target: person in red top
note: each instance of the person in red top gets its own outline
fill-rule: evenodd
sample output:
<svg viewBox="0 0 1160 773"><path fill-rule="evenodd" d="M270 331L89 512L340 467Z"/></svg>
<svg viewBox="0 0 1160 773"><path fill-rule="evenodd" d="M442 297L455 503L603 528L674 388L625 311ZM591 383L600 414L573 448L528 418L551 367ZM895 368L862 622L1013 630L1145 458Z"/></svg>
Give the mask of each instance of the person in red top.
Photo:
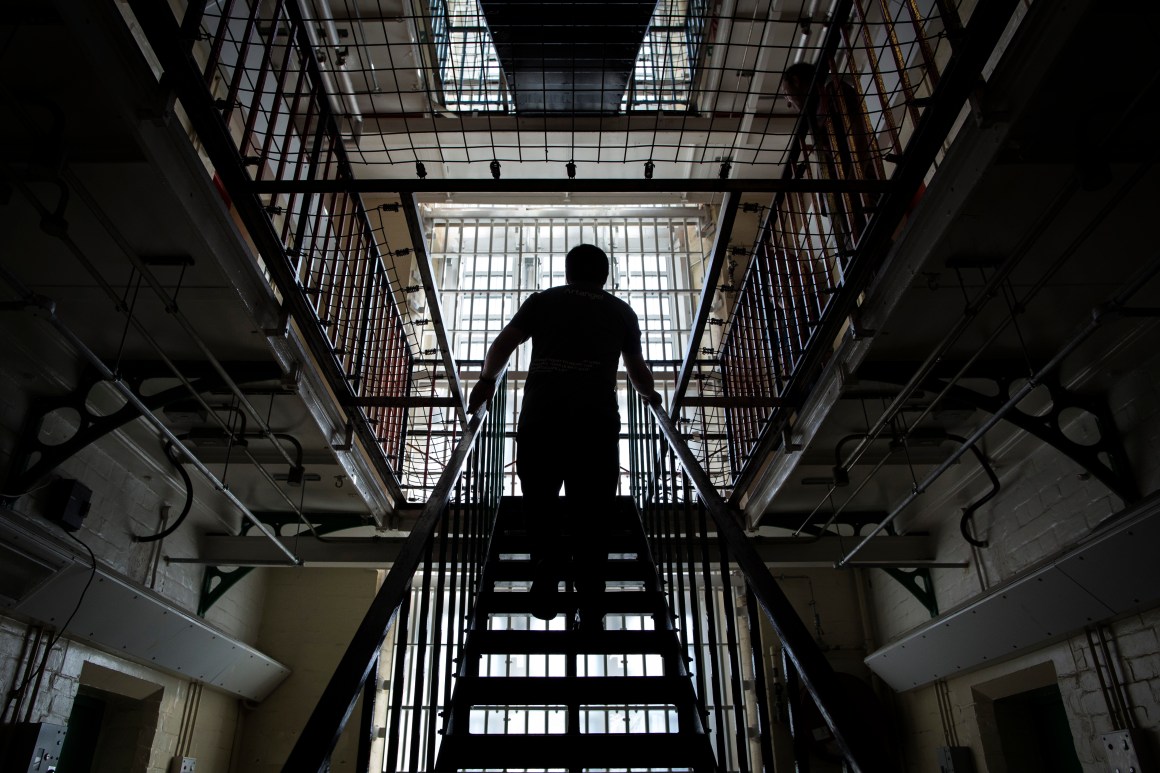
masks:
<svg viewBox="0 0 1160 773"><path fill-rule="evenodd" d="M852 83L838 75L830 72L818 86L818 97L813 111L805 116L813 144L813 153L819 163L821 176L826 179L851 181L883 179L876 142L867 114L864 100ZM871 196L857 193L827 195L835 230L843 244L843 249L852 249L864 230L874 203ZM816 76L816 66L806 62L799 62L786 69L783 75L783 86L787 103L792 109L804 110L809 88Z"/></svg>
<svg viewBox="0 0 1160 773"><path fill-rule="evenodd" d="M584 243L571 249L565 259L566 284L530 295L495 339L486 354L479 379L469 395L468 412L473 413L493 396L496 380L513 351L530 337L532 352L517 429L517 469L524 496L525 520L533 537L532 557L536 567L532 589L533 615L550 620L557 614L555 592L570 558L580 597L579 615L582 627L596 629L602 625L598 598L605 588L599 575L608 550L599 544L613 506L620 472L618 455L620 422L616 385L621 357L631 384L653 405L661 404L652 373L643 358L638 317L628 304L603 290L610 266L604 250ZM570 522L570 551L560 540L562 520ZM566 492L565 502L560 501L561 486Z"/></svg>

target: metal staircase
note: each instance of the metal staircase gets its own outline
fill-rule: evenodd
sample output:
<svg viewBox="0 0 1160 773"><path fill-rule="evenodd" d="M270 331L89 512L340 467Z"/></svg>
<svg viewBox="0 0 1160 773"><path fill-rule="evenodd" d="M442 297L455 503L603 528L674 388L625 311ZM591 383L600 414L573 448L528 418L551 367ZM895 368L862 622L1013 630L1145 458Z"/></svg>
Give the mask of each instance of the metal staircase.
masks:
<svg viewBox="0 0 1160 773"><path fill-rule="evenodd" d="M549 622L533 618L529 592L533 570L521 498L506 498L501 502L483 570L474 613L469 620L436 768L439 772L465 769L618 769L637 768L711 771L717 768L689 671L635 505L629 497L617 498L614 525L607 538L609 557L600 574L606 589L602 596L603 630L587 619L581 627L575 614L577 599L572 568L559 567L566 578L558 585L556 617ZM488 712L503 723L492 728Z"/></svg>

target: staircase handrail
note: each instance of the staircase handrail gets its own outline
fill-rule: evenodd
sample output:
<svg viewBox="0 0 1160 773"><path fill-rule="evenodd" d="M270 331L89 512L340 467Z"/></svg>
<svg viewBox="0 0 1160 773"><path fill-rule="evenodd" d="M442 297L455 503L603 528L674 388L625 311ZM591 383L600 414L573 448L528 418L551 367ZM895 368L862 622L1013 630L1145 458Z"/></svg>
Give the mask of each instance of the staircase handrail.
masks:
<svg viewBox="0 0 1160 773"><path fill-rule="evenodd" d="M893 762L883 756L881 740L870 735L871 724L856 715L842 693L835 672L744 531L739 513L722 497L667 413L662 408L649 404L661 433L677 458L716 525L718 534L730 556L741 570L765 614L852 769L857 773L881 773L895 769Z"/></svg>
<svg viewBox="0 0 1160 773"><path fill-rule="evenodd" d="M433 537L444 510L449 504L452 490L480 433L489 406L486 402L473 413L409 536L401 547L399 553L300 734L283 767L284 773L316 773L324 769L392 626L405 597L409 593L412 580L422 561L427 545Z"/></svg>

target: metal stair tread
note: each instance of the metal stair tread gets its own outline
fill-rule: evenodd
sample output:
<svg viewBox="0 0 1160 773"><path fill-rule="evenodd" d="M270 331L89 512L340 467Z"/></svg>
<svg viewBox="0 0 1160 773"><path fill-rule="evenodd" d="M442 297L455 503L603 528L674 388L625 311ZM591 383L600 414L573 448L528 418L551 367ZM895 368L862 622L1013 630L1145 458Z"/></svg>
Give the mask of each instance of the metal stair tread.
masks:
<svg viewBox="0 0 1160 773"><path fill-rule="evenodd" d="M486 735L456 734L445 737L444 742L453 740L454 753L461 766L473 769L510 768L565 768L580 767L621 769L632 767L695 769L713 769L705 758L707 741L703 735L684 733L586 733L577 735L555 734L492 734Z"/></svg>
<svg viewBox="0 0 1160 773"><path fill-rule="evenodd" d="M673 632L665 630L630 630L606 631L598 636L578 635L571 631L482 630L473 632L473 646L481 654L543 654L566 653L615 654L663 654L673 646Z"/></svg>
<svg viewBox="0 0 1160 773"><path fill-rule="evenodd" d="M688 678L683 676L604 676L522 677L500 676L460 676L456 683L457 698L472 706L500 705L509 706L621 705L648 706L674 706L689 699L691 687Z"/></svg>

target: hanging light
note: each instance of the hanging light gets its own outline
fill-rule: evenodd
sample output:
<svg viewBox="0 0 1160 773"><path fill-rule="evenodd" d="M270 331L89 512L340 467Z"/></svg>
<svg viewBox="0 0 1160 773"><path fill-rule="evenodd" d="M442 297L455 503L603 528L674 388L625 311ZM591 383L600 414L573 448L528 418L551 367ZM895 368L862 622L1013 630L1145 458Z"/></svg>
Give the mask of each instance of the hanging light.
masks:
<svg viewBox="0 0 1160 773"><path fill-rule="evenodd" d="M644 168L644 173L645 179L653 179L655 167L655 165L653 161L650 160L645 163Z"/></svg>
<svg viewBox="0 0 1160 773"><path fill-rule="evenodd" d="M501 166L499 160L493 160L490 164L490 169L493 179L499 180L501 176Z"/></svg>

